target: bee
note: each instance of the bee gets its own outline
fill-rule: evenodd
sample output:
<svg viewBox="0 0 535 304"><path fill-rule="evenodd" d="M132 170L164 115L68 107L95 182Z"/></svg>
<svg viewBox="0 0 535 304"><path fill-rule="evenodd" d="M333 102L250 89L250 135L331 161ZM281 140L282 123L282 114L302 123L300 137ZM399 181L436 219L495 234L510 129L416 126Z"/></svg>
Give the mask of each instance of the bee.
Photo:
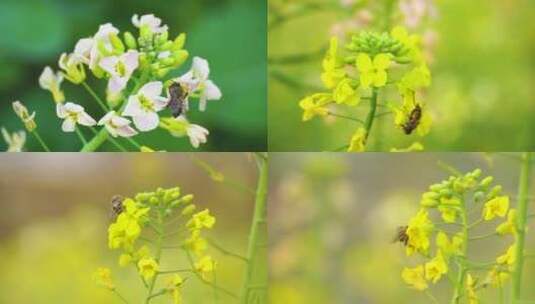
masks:
<svg viewBox="0 0 535 304"><path fill-rule="evenodd" d="M409 237L407 234L407 230L408 226L400 226L399 228L398 226L397 232L393 240L393 243L401 242L405 247L406 246L408 245Z"/></svg>
<svg viewBox="0 0 535 304"><path fill-rule="evenodd" d="M171 110L173 117L177 117L187 111L187 100L189 93L186 87L181 84L177 82L173 82L169 88L169 101L167 107Z"/></svg>
<svg viewBox="0 0 535 304"><path fill-rule="evenodd" d="M111 200L111 216L112 220L115 220L124 210L123 204L124 198L123 196L119 195L114 195Z"/></svg>
<svg viewBox="0 0 535 304"><path fill-rule="evenodd" d="M414 109L410 113L408 121L403 124L402 127L406 135L408 135L412 133L418 126L420 122L420 120L422 116L422 111L421 106L417 104Z"/></svg>

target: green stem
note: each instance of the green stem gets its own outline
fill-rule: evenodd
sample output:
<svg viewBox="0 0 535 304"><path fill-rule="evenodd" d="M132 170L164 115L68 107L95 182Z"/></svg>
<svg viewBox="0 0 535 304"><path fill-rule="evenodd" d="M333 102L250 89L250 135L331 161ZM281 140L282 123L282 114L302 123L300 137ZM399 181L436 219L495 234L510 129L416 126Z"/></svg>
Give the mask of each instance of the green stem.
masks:
<svg viewBox="0 0 535 304"><path fill-rule="evenodd" d="M525 238L528 210L528 196L531 173L531 153L525 152L522 156L522 162L520 172L518 195L518 202L516 224L517 235L516 239L515 262L513 266L512 281L512 293L513 303L519 303L521 296L521 288L524 260L524 254Z"/></svg>
<svg viewBox="0 0 535 304"><path fill-rule="evenodd" d="M41 145L46 152L50 152L50 150L41 137L37 131L38 130L35 130L31 132L33 135Z"/></svg>
<svg viewBox="0 0 535 304"><path fill-rule="evenodd" d="M139 150L141 149L141 145L138 143L133 139L129 137L125 137L128 142L129 142Z"/></svg>
<svg viewBox="0 0 535 304"><path fill-rule="evenodd" d="M460 260L457 260L458 268L458 273L457 277L453 296L451 300L451 304L456 304L460 303L461 293L464 288L464 281L466 274L467 269L466 260L467 249L468 239L468 220L466 210L466 206L463 198L461 201L461 210L460 214L462 226L461 234L462 242Z"/></svg>
<svg viewBox="0 0 535 304"><path fill-rule="evenodd" d="M365 124L366 135L365 136L365 140L366 142L368 138L372 128L375 117L375 115L377 108L377 102L378 92L377 88L373 88L372 97L371 95L370 104L370 110L366 119Z"/></svg>
<svg viewBox="0 0 535 304"><path fill-rule="evenodd" d="M122 302L128 304L128 302L118 291L114 290L112 292L120 298Z"/></svg>
<svg viewBox="0 0 535 304"><path fill-rule="evenodd" d="M250 230L247 257L248 262L245 272L244 279L240 296L240 304L247 304L253 302L259 304L267 304L267 298L268 273L267 266L267 244L268 240L267 223L267 202L268 180L269 161L267 157L256 155L259 168L259 174L252 225Z"/></svg>
<svg viewBox="0 0 535 304"><path fill-rule="evenodd" d="M75 127L75 131L81 141L84 146L87 144L87 141L82 133L78 127Z"/></svg>
<svg viewBox="0 0 535 304"><path fill-rule="evenodd" d="M97 102L102 109L103 109L105 113L109 111L104 102L100 98L91 88L85 81L81 83L82 85Z"/></svg>
<svg viewBox="0 0 535 304"><path fill-rule="evenodd" d="M247 258L244 257L240 255L229 251L224 248L211 239L207 239L208 243L217 250L221 252L223 255L227 255L227 256L236 258L241 260L247 263L248 262Z"/></svg>
<svg viewBox="0 0 535 304"><path fill-rule="evenodd" d="M102 128L88 143L83 146L80 152L92 152L99 148L108 138L108 132L104 129L106 128Z"/></svg>
<svg viewBox="0 0 535 304"><path fill-rule="evenodd" d="M328 115L335 117L341 118L357 122L361 124L364 124L364 121L360 120L361 119L351 117L349 116L338 114L332 112L328 112Z"/></svg>

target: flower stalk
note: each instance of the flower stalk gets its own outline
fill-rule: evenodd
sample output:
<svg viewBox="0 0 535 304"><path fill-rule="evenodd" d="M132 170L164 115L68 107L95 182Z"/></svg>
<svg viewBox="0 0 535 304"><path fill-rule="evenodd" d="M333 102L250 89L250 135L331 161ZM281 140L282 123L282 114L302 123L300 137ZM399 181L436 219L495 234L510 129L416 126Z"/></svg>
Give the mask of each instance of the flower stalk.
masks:
<svg viewBox="0 0 535 304"><path fill-rule="evenodd" d="M268 176L269 162L267 156L256 154L259 170L259 174L252 225L250 230L247 257L248 262L246 267L244 279L240 296L240 304L247 304L252 303L263 304L267 303L267 286L268 282L267 257L267 244L268 240L267 217L267 204Z"/></svg>
<svg viewBox="0 0 535 304"><path fill-rule="evenodd" d="M457 262L458 268L458 272L453 295L451 302L452 304L456 304L460 303L461 295L464 288L464 284L466 273L468 269L466 263L467 246L469 237L468 231L469 229L465 200L461 198L460 209L460 215L462 227L461 231L461 235L462 241L460 250L461 252L458 258Z"/></svg>
<svg viewBox="0 0 535 304"><path fill-rule="evenodd" d="M531 179L531 164L532 156L530 152L525 152L522 156L519 182L518 197L518 215L516 221L516 227L517 235L515 255L512 277L512 291L513 303L520 303L524 261L525 255L524 256L525 238L528 214L528 201L529 187Z"/></svg>

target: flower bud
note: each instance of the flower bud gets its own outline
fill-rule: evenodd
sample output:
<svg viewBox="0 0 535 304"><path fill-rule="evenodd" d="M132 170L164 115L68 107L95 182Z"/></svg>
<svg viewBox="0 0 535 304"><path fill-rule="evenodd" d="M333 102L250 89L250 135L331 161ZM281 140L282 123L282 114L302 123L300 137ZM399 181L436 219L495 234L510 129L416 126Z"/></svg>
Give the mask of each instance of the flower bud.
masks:
<svg viewBox="0 0 535 304"><path fill-rule="evenodd" d="M133 35L129 32L125 32L123 35L125 43L129 50L130 49L137 49L137 44L135 39Z"/></svg>
<svg viewBox="0 0 535 304"><path fill-rule="evenodd" d="M157 73L158 78L164 78L170 71L170 69L168 68L161 68L156 71L156 75Z"/></svg>
<svg viewBox="0 0 535 304"><path fill-rule="evenodd" d="M161 45L160 49L164 51L172 50L173 46L173 42L171 41L167 41Z"/></svg>
<svg viewBox="0 0 535 304"><path fill-rule="evenodd" d="M480 182L480 187L485 188L487 188L493 181L493 177L491 176L489 176L485 178Z"/></svg>
<svg viewBox="0 0 535 304"><path fill-rule="evenodd" d="M193 213L196 209L196 206L193 204L191 204L184 208L181 214L184 215L189 215Z"/></svg>
<svg viewBox="0 0 535 304"><path fill-rule="evenodd" d="M475 202L479 202L483 200L484 196L484 192L480 191L478 191L474 193L474 197L473 198Z"/></svg>
<svg viewBox="0 0 535 304"><path fill-rule="evenodd" d="M159 203L159 199L155 197L151 197L149 200L149 203L153 205L157 205Z"/></svg>
<svg viewBox="0 0 535 304"><path fill-rule="evenodd" d="M426 207L431 208L435 207L440 203L436 200L435 200L427 198L422 198L421 202L420 200L420 204L422 207Z"/></svg>
<svg viewBox="0 0 535 304"><path fill-rule="evenodd" d="M113 47L115 55L116 54L120 54L124 53L125 49L124 43L121 40L116 34L111 34L110 37L110 41Z"/></svg>
<svg viewBox="0 0 535 304"><path fill-rule="evenodd" d="M185 195L181 200L186 204L188 204L194 199L194 195L192 194L187 194L189 195Z"/></svg>
<svg viewBox="0 0 535 304"><path fill-rule="evenodd" d="M177 67L181 65L186 61L189 56L189 52L185 50L180 50L172 53L172 57L173 57L175 61L174 66Z"/></svg>
<svg viewBox="0 0 535 304"><path fill-rule="evenodd" d="M35 117L35 112L34 112L30 115L26 107L19 101L16 101L12 103L13 109L17 116L21 119L24 124L27 131L32 132L37 128L37 126L34 119Z"/></svg>
<svg viewBox="0 0 535 304"><path fill-rule="evenodd" d="M173 49L176 50L181 50L184 46L186 39L186 35L185 33L181 33L181 34L177 36L173 42Z"/></svg>

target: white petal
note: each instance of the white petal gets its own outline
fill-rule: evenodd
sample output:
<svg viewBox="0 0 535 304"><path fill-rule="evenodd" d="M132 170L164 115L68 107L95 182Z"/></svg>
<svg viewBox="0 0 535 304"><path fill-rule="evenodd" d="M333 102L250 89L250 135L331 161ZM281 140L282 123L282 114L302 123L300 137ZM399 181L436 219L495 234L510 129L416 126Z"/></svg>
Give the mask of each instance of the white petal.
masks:
<svg viewBox="0 0 535 304"><path fill-rule="evenodd" d="M116 115L112 118L111 122L116 126L121 127L127 126L131 123L130 120L127 119L123 117Z"/></svg>
<svg viewBox="0 0 535 304"><path fill-rule="evenodd" d="M113 76L109 79L107 89L112 95L120 93L126 86L129 78L125 77Z"/></svg>
<svg viewBox="0 0 535 304"><path fill-rule="evenodd" d="M99 62L99 66L105 71L112 75L116 75L117 74L116 70L116 66L119 61L119 58L116 56L110 56L108 57L102 58Z"/></svg>
<svg viewBox="0 0 535 304"><path fill-rule="evenodd" d="M134 70L138 67L139 63L139 54L137 51L131 50L126 53L122 55L122 59L126 67L126 71L127 75L131 75Z"/></svg>
<svg viewBox="0 0 535 304"><path fill-rule="evenodd" d="M116 116L116 115L115 111L111 111L107 113L99 120L98 125L100 125L101 126L106 124L107 122L111 121L114 116Z"/></svg>
<svg viewBox="0 0 535 304"><path fill-rule="evenodd" d="M204 112L206 109L207 100L204 96L200 96L202 97L199 100L199 111Z"/></svg>
<svg viewBox="0 0 535 304"><path fill-rule="evenodd" d="M192 69L194 76L202 80L204 80L208 79L209 73L209 66L208 61L200 57L194 57L193 60Z"/></svg>
<svg viewBox="0 0 535 304"><path fill-rule="evenodd" d="M211 80L207 80L205 83L205 93L204 93L208 101L209 100L219 100L222 96L222 94L220 90Z"/></svg>
<svg viewBox="0 0 535 304"><path fill-rule="evenodd" d="M124 126L116 129L118 135L124 137L131 137L137 135L138 133L136 130L129 126Z"/></svg>
<svg viewBox="0 0 535 304"><path fill-rule="evenodd" d="M167 98L160 96L156 96L156 97L152 99L154 108L157 112L160 111L166 107L169 101Z"/></svg>
<svg viewBox="0 0 535 304"><path fill-rule="evenodd" d="M68 57L67 53L62 53L58 61L58 64L61 69L66 70L67 70L68 67L67 66Z"/></svg>
<svg viewBox="0 0 535 304"><path fill-rule="evenodd" d="M56 106L56 113L58 117L63 119L64 118L67 116L67 113L62 103L57 103Z"/></svg>
<svg viewBox="0 0 535 304"><path fill-rule="evenodd" d="M146 84L139 90L139 93L143 93L142 94L150 99L152 99L155 97L160 95L162 91L163 87L163 86L162 82L158 81L154 81Z"/></svg>
<svg viewBox="0 0 535 304"><path fill-rule="evenodd" d="M39 78L39 84L41 88L46 89L50 89L55 78L52 69L48 66L46 67L45 67Z"/></svg>
<svg viewBox="0 0 535 304"><path fill-rule="evenodd" d="M139 16L136 14L135 13L132 17L131 22L132 20L133 25L137 26L135 27L140 27L140 23Z"/></svg>
<svg viewBox="0 0 535 304"><path fill-rule="evenodd" d="M64 110L69 113L80 113L84 111L84 108L80 105L70 102L68 102L64 104Z"/></svg>
<svg viewBox="0 0 535 304"><path fill-rule="evenodd" d="M90 116L87 113L83 112L79 114L78 119L78 123L85 126L92 126L96 125L97 122Z"/></svg>
<svg viewBox="0 0 535 304"><path fill-rule="evenodd" d="M145 112L142 108L138 98L134 95L135 96L130 96L127 104L122 114L122 115L127 116L134 116L141 115Z"/></svg>
<svg viewBox="0 0 535 304"><path fill-rule="evenodd" d="M76 125L75 121L69 118L68 118L64 120L62 124L62 130L65 132L73 132L75 129L75 125Z"/></svg>
<svg viewBox="0 0 535 304"><path fill-rule="evenodd" d="M136 127L141 131L149 131L154 129L158 126L159 122L159 117L156 113L152 112L148 112L150 113L144 113L143 115L133 116L133 120Z"/></svg>
<svg viewBox="0 0 535 304"><path fill-rule="evenodd" d="M112 137L116 137L118 136L117 131L118 130L111 125L110 124L106 124L105 127L108 132Z"/></svg>

